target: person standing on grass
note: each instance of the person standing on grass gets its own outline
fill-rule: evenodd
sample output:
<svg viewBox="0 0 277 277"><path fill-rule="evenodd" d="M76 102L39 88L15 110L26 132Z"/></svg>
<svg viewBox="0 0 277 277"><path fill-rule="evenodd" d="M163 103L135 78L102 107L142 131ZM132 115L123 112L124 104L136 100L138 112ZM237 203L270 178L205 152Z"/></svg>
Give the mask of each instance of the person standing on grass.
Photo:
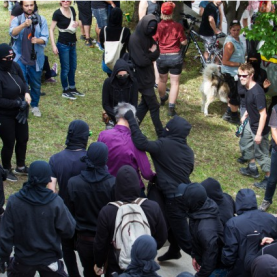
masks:
<svg viewBox="0 0 277 277"><path fill-rule="evenodd" d="M70 6L72 1L60 1L60 8L55 11L52 18L52 22L50 28L50 35L52 46L53 53L56 55L59 55L61 67L61 71L60 74L62 86L63 88L62 97L72 100L76 100L76 96L86 96L77 90L75 84L75 74L77 67L76 36L76 29L78 26L78 22L76 22L76 13L74 8ZM54 30L57 25L59 32L58 41L56 45L55 43Z"/></svg>
<svg viewBox="0 0 277 277"><path fill-rule="evenodd" d="M41 117L41 113L38 107L41 93L41 77L45 58L44 57L44 50L49 38L48 28L46 19L40 15L41 25L39 22L38 15L34 14L36 1L19 1L24 12L18 17L16 17L12 20L9 33L14 40L13 49L16 55L14 61L17 62L22 70L25 80L30 85L31 103L31 110L34 116Z"/></svg>

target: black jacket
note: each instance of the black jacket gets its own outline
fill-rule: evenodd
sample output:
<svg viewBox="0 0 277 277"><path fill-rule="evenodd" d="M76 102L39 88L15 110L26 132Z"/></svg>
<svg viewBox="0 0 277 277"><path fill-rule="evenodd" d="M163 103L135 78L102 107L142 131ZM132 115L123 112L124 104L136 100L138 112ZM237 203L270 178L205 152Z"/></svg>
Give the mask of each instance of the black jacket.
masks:
<svg viewBox="0 0 277 277"><path fill-rule="evenodd" d="M253 190L249 189L243 189L238 192L236 199L236 211L238 216L232 218L225 224L224 235L225 246L223 247L221 260L226 267L232 267L227 277L250 277L251 275L245 271L244 264L244 260L246 253L247 235L252 234L255 230L263 236L277 238L277 219L272 215L258 210L257 205L256 196Z"/></svg>
<svg viewBox="0 0 277 277"><path fill-rule="evenodd" d="M106 112L113 120L115 123L115 116L114 109L118 104L120 102L126 102L131 104L137 108L138 96L138 84L136 78L134 78L133 72L126 61L120 58L116 63L113 70L111 77L107 78L104 82L102 92L102 104L103 108ZM119 79L118 81L116 76L119 71L127 71L129 75L130 75L126 84L121 84Z"/></svg>
<svg viewBox="0 0 277 277"><path fill-rule="evenodd" d="M98 215L103 206L110 202L114 200L113 191L113 187L115 183L115 176L109 175L103 180L97 183L92 183L87 180L81 173L80 175L70 178L68 182L67 193L66 201L65 202L71 213L76 221L76 232L86 233L84 234L94 236L96 232L97 221Z"/></svg>
<svg viewBox="0 0 277 277"><path fill-rule="evenodd" d="M255 277L276 277L277 275L277 259L274 257L270 255L262 255L264 256L259 256L259 257L255 259L252 265L252 271L251 269L252 275L250 276Z"/></svg>
<svg viewBox="0 0 277 277"><path fill-rule="evenodd" d="M155 15L150 14L143 17L138 23L134 33L131 36L129 42L129 52L132 60L135 65L136 77L138 81L139 89L144 89L153 88L155 83L155 77L154 72L153 61L157 60L160 54L159 49L157 45L157 51L152 52L148 50L156 43L152 37L147 35L146 34L147 27L150 21L157 21Z"/></svg>
<svg viewBox="0 0 277 277"><path fill-rule="evenodd" d="M132 139L136 147L140 150L149 152L153 161L157 175L157 182L158 186L162 191L165 196L169 194L176 193L176 189L180 183L190 184L190 181L189 177L193 170L194 166L194 154L191 148L187 144L187 137L189 134L191 126L186 120L178 116L174 116L166 125L163 137L155 141L149 141L142 133L134 117L132 112L126 112L125 117L129 123L132 134Z"/></svg>
<svg viewBox="0 0 277 277"><path fill-rule="evenodd" d="M112 242L114 232L116 216L118 208L113 205L106 205L100 212L98 217L96 237L95 238L94 244L95 264L100 268L104 265L108 258L108 263L107 276L114 271L121 273L122 271L117 264L114 253L114 248ZM139 180L137 174L133 168L129 166L123 166L119 171L116 178L115 193L115 199L121 201L130 203L140 197L140 191ZM164 217L159 206L156 202L149 200L145 200L141 206L148 220L150 226L151 234L154 238L156 240L158 249L162 247L167 238L167 229ZM131 173L124 168L131 168ZM122 172L121 176L119 178L120 172Z"/></svg>

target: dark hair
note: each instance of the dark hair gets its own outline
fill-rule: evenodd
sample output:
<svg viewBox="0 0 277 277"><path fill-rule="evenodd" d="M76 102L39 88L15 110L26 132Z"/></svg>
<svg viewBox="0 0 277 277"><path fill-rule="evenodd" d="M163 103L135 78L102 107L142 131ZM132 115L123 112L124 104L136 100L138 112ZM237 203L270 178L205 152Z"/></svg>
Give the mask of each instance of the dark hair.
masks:
<svg viewBox="0 0 277 277"><path fill-rule="evenodd" d="M21 1L18 3L22 6L23 6L23 2L25 1ZM36 1L32 1L34 2L34 6L37 7Z"/></svg>
<svg viewBox="0 0 277 277"><path fill-rule="evenodd" d="M239 20L235 19L236 20L232 20L230 24L230 28L236 25L240 26L241 27Z"/></svg>

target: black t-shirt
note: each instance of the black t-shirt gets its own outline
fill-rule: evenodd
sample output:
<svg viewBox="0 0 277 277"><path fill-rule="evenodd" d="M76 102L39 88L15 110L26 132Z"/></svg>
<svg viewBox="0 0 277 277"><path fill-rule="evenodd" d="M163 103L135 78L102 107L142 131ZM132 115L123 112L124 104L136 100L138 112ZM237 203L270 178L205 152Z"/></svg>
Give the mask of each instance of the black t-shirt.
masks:
<svg viewBox="0 0 277 277"><path fill-rule="evenodd" d="M245 98L246 109L248 113L250 125L252 132L256 135L258 129L260 116L259 111L267 107L266 102L266 100L263 88L258 84L256 83L251 89L246 91ZM265 135L269 133L268 121L268 117L266 121L266 122L262 135Z"/></svg>
<svg viewBox="0 0 277 277"><path fill-rule="evenodd" d="M107 8L108 4L106 1L91 1L91 8L96 9L98 9Z"/></svg>
<svg viewBox="0 0 277 277"><path fill-rule="evenodd" d="M211 3L208 4L204 10L204 12L202 16L202 19L199 31L199 34L205 36L213 36L214 34L214 32L210 25L209 20L209 16L212 16L214 19L216 26L219 16L219 12L218 7L211 2Z"/></svg>
<svg viewBox="0 0 277 277"><path fill-rule="evenodd" d="M60 9L59 9L55 11L53 15L52 20L57 22L57 27L61 29L67 29L71 21L71 18L69 18L63 15ZM66 44L69 42L75 42L77 41L76 34L77 33L73 34L66 32L59 32L58 42L63 43L61 44ZM71 10L73 15L73 19L75 22L76 18L76 13L74 8L72 7L70 7Z"/></svg>

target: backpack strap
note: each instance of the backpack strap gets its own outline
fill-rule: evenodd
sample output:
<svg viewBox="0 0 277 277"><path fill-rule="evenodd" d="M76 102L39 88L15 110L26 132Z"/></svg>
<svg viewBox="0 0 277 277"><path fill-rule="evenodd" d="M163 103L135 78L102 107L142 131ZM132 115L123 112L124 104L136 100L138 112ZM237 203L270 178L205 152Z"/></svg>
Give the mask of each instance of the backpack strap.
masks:
<svg viewBox="0 0 277 277"><path fill-rule="evenodd" d="M137 198L136 200L131 203L136 204L140 206L141 206L142 203L148 199L146 198Z"/></svg>
<svg viewBox="0 0 277 277"><path fill-rule="evenodd" d="M104 39L106 42L106 30L107 26L105 26L104 29Z"/></svg>
<svg viewBox="0 0 277 277"><path fill-rule="evenodd" d="M121 42L122 40L123 35L125 27L123 27L121 33L119 41Z"/></svg>
<svg viewBox="0 0 277 277"><path fill-rule="evenodd" d="M124 203L120 201L116 201L114 202L109 202L108 205L113 205L117 207L118 208L120 208L123 204L124 206Z"/></svg>

